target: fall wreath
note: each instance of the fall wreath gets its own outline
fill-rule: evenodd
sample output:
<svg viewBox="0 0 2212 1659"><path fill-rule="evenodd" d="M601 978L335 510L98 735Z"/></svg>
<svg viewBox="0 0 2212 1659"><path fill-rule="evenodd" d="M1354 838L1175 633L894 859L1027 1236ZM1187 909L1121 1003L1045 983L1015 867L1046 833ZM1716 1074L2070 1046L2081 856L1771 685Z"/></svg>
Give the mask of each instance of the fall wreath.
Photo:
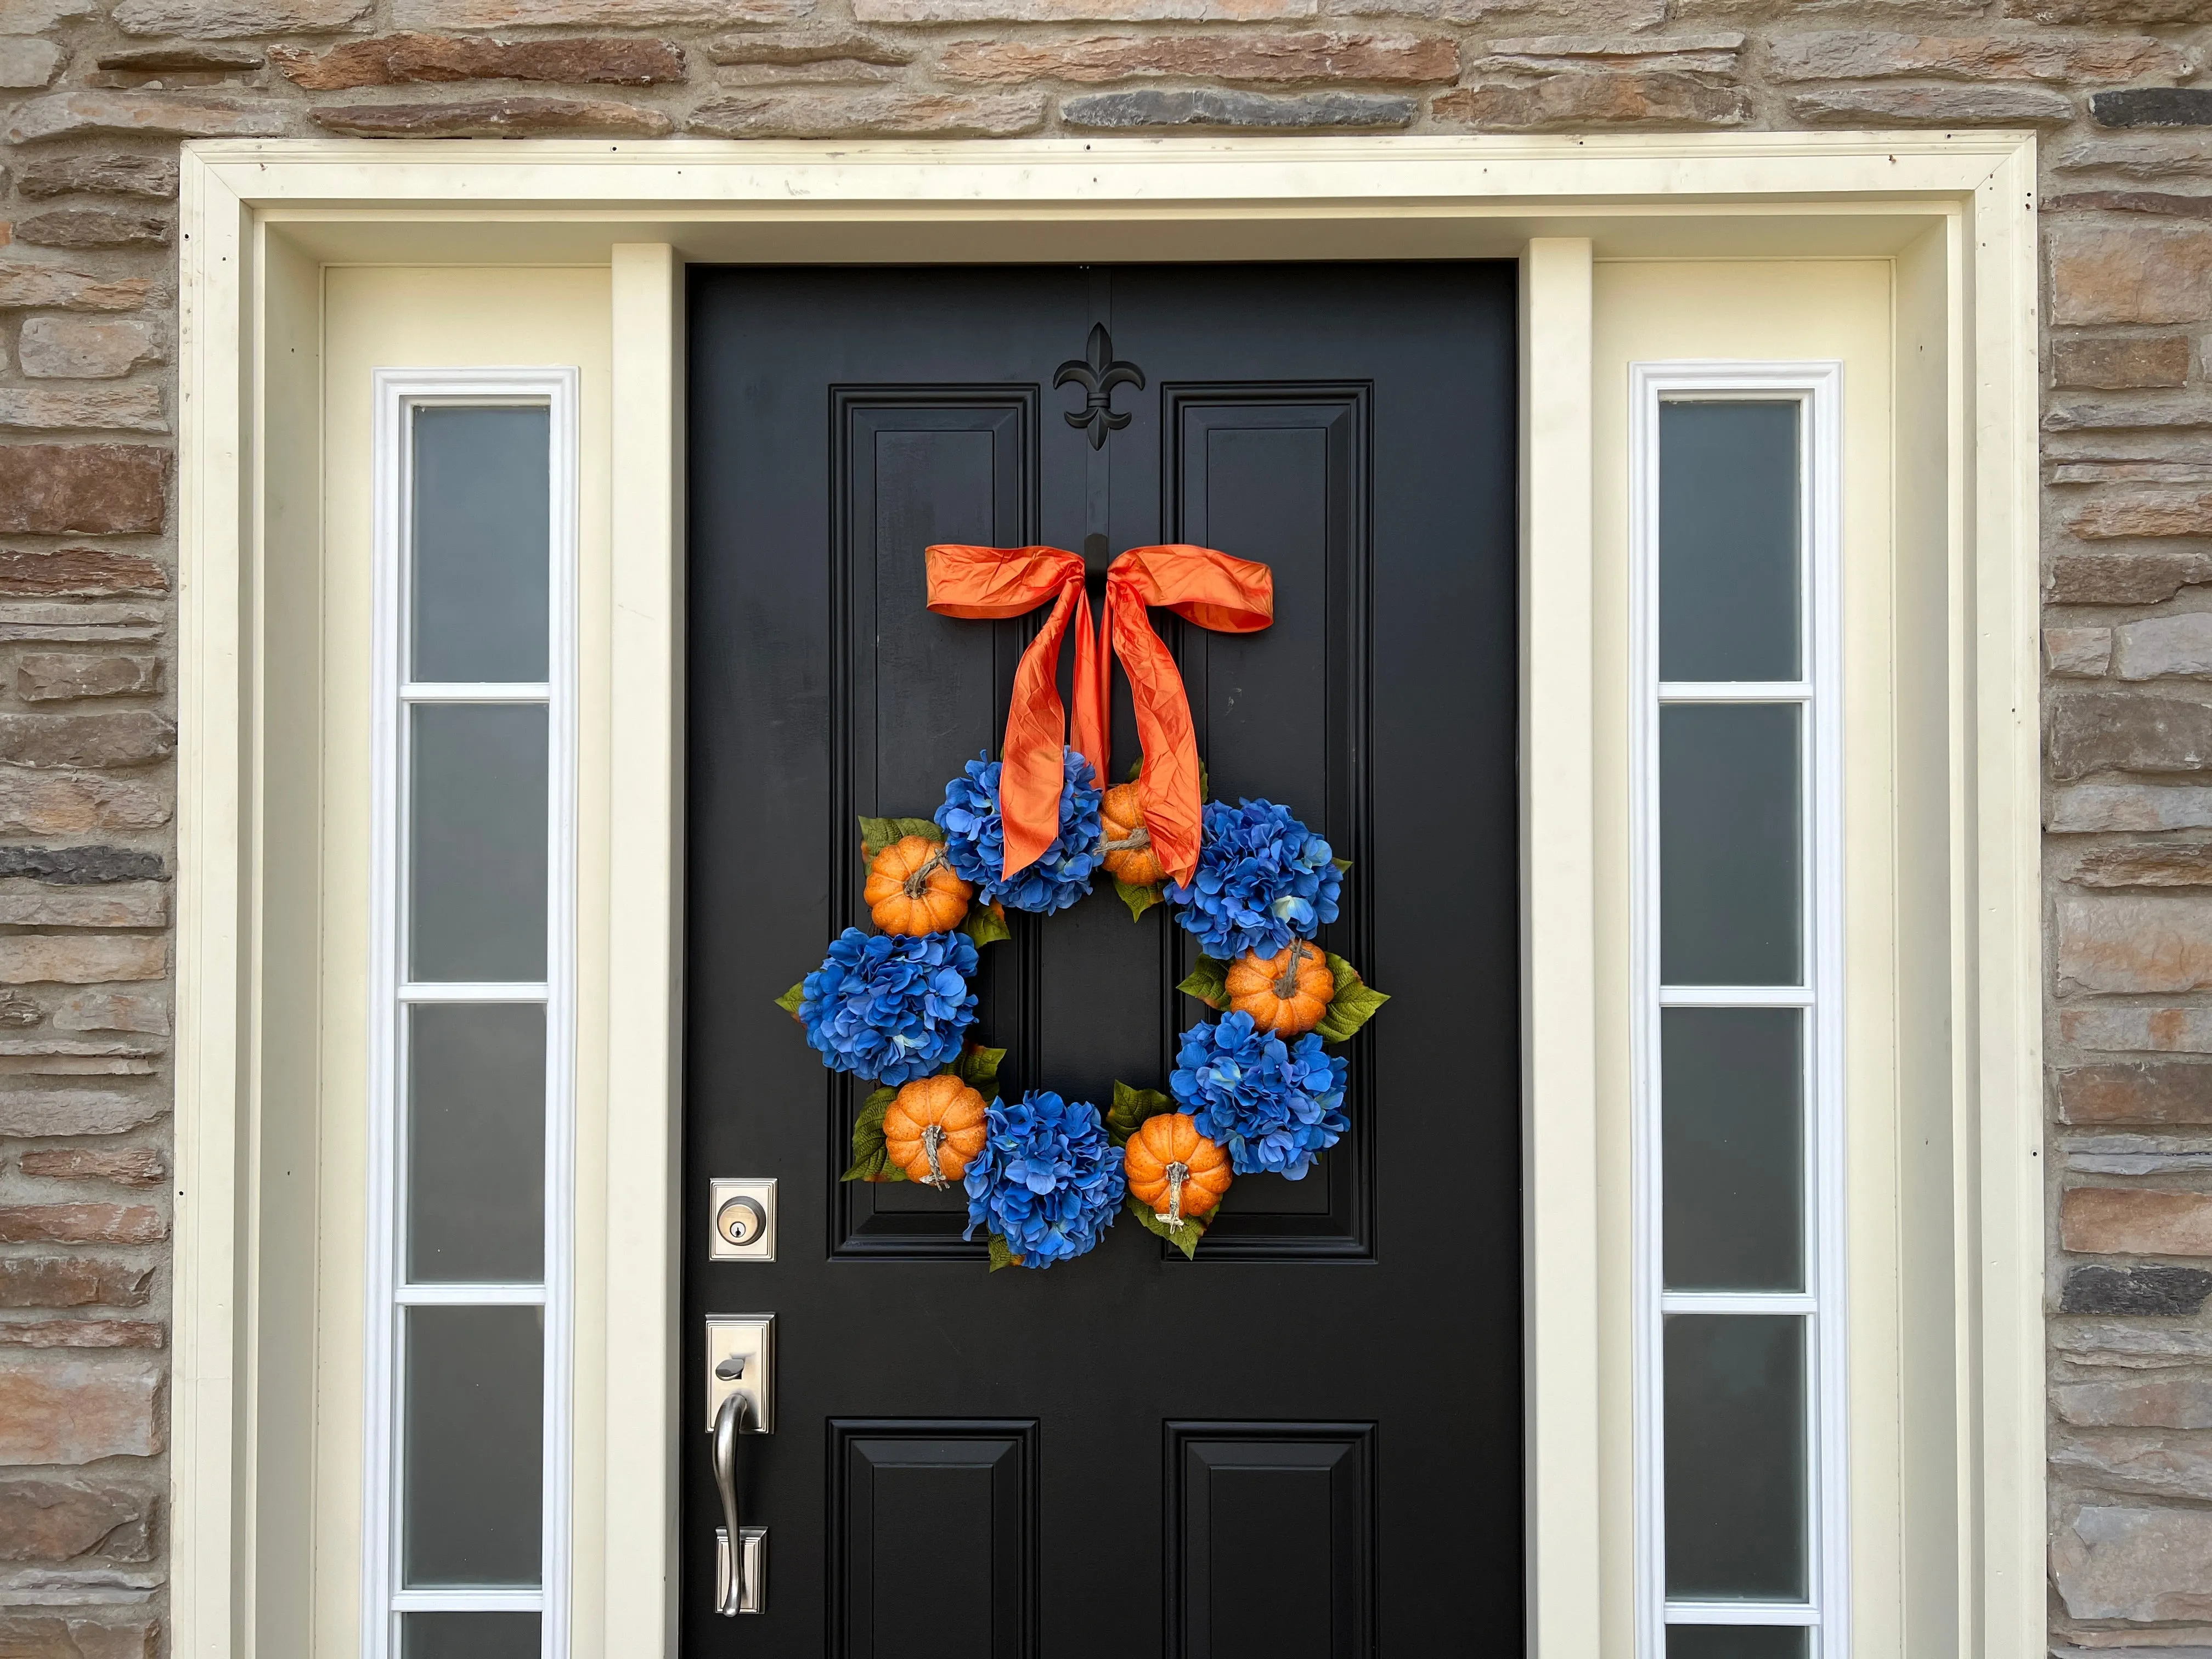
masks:
<svg viewBox="0 0 2212 1659"><path fill-rule="evenodd" d="M1265 1171L1297 1181L1346 1133L1346 1060L1328 1048L1348 1041L1387 998L1312 939L1336 915L1347 864L1285 807L1264 799L1203 801L1204 778L1181 676L1146 615L1154 605L1216 631L1251 632L1273 620L1268 567L1188 544L1130 549L1109 568L1103 623L1094 636L1080 557L1061 549L928 548L929 608L955 617L996 619L1054 605L1018 668L1001 760L980 756L949 782L933 817L860 819L872 933L847 927L818 967L779 999L828 1066L877 1084L857 1116L847 1180L910 1181L965 1193L969 1236L988 1234L992 1265L1042 1268L1089 1252L1122 1211L1191 1255L1235 1176ZM1163 901L1203 952L1179 988L1217 1012L1183 1032L1166 1094L1117 1082L1107 1109L1040 1088L1007 1102L996 1084L1004 1051L972 1040L979 950L1008 936L1007 909L1050 915L1088 896L1103 872L1135 918ZM1127 782L1102 789L1097 766L1109 751L1108 679L1117 653L1130 681L1144 758ZM1054 684L1060 644L1072 630L1075 642L1073 729Z"/></svg>

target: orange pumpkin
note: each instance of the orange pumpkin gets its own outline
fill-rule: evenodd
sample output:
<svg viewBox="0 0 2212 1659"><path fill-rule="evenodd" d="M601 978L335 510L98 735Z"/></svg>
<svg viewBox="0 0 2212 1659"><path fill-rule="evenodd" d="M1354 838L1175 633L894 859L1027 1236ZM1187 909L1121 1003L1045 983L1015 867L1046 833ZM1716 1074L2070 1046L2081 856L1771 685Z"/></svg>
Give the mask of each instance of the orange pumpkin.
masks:
<svg viewBox="0 0 2212 1659"><path fill-rule="evenodd" d="M916 936L948 931L958 926L966 915L974 889L952 871L941 843L920 836L909 836L886 846L872 861L864 894L876 927L886 934Z"/></svg>
<svg viewBox="0 0 2212 1659"><path fill-rule="evenodd" d="M1231 1011L1249 1013L1257 1027L1287 1039L1313 1030L1321 1022L1334 994L1334 980L1322 951L1309 941L1295 940L1283 951L1264 957L1253 951L1239 958L1227 969L1226 985Z"/></svg>
<svg viewBox="0 0 2212 1659"><path fill-rule="evenodd" d="M1199 1133L1194 1119L1188 1114L1161 1113L1146 1120L1131 1136L1125 1149L1125 1170L1129 1194L1153 1209L1158 1218L1171 1226L1203 1217L1214 1209L1231 1183L1232 1173L1225 1150Z"/></svg>
<svg viewBox="0 0 2212 1659"><path fill-rule="evenodd" d="M1109 874L1131 886L1151 887L1164 882L1166 873L1154 853L1141 809L1140 786L1133 782L1112 787L1104 792L1101 811L1103 831L1103 865Z"/></svg>
<svg viewBox="0 0 2212 1659"><path fill-rule="evenodd" d="M982 1149L987 1136L986 1103L981 1093L955 1075L941 1074L907 1083L885 1109L883 1126L888 1157L917 1183L940 1188L959 1182L969 1161Z"/></svg>

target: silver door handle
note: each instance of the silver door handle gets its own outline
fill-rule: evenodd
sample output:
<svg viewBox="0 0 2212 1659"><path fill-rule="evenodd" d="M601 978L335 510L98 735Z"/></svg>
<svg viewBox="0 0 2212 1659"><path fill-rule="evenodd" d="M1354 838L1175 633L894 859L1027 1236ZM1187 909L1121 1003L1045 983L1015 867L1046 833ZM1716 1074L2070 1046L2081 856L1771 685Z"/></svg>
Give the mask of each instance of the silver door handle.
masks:
<svg viewBox="0 0 2212 1659"><path fill-rule="evenodd" d="M765 1527L741 1525L736 1469L737 1442L749 1406L745 1395L734 1391L721 1401L710 1434L713 1469L724 1521L716 1531L716 1610L724 1617L764 1612Z"/></svg>

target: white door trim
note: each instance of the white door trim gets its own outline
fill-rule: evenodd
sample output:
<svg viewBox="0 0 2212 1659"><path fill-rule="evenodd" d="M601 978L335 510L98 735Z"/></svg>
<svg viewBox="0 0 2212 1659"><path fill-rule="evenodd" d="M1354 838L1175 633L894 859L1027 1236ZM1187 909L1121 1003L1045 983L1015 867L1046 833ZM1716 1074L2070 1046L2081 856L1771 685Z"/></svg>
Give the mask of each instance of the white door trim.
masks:
<svg viewBox="0 0 2212 1659"><path fill-rule="evenodd" d="M1592 1541L1627 1522L1597 1501L1603 1443L1589 907L1602 874L1589 834L1590 263L1613 255L1891 253L1935 238L1942 275L1931 327L1947 356L1945 524L1955 606L1943 625L1954 656L1951 976L1960 1213L1956 1382L1959 1652L2013 1654L2043 1641L2039 898L2035 646L2036 270L2033 137L2019 134L1778 134L909 143L217 142L186 146L180 283L178 1208L173 1478L173 1642L196 1659L252 1652L262 1639L256 1586L257 1525L273 1485L289 1477L260 1459L258 1371L286 1334L258 1318L261 1264L283 1241L269 1230L264 1093L271 975L283 969L261 895L271 846L297 829L262 786L271 668L264 603L276 562L296 557L299 376L314 373L304 275L328 260L611 265L615 304L616 747L608 1393L595 1476L608 1509L603 1623L575 1632L574 1652L673 1653L678 872L680 866L680 264L684 260L1518 256L1523 260L1528 377L1523 553L1526 1141L1530 1183L1526 1328L1531 1647L1549 1655L1626 1654L1589 1571Z"/></svg>

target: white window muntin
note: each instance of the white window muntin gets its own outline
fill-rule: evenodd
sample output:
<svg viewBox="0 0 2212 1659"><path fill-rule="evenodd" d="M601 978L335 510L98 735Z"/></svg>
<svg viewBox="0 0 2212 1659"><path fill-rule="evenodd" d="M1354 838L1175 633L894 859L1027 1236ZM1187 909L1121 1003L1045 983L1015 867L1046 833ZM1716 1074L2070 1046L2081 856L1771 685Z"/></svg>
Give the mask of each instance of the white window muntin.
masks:
<svg viewBox="0 0 2212 1659"><path fill-rule="evenodd" d="M1641 1659L1664 1659L1669 1625L1807 1626L1807 1659L1843 1659L1849 1652L1845 1459L1847 1350L1844 1298L1843 1065L1841 605L1841 362L1684 361L1630 365L1631 757L1634 1455L1638 1651ZM1664 1282L1660 1040L1662 1007L1803 1008L1802 1091L1803 1293L1666 1291ZM1669 1600L1667 1592L1663 1327L1668 1315L1792 1315L1803 1318L1807 1583L1804 1601ZM1802 972L1798 985L1664 985L1660 968L1660 710L1692 703L1791 704L1799 708ZM1662 681L1659 644L1660 415L1662 404L1683 401L1789 402L1798 405L1799 678L1784 681Z"/></svg>
<svg viewBox="0 0 2212 1659"><path fill-rule="evenodd" d="M364 1659L399 1659L404 1613L529 1613L538 1615L542 1659L560 1659L568 1652L574 1121L577 679L574 618L579 505L579 372L571 367L377 370L374 374L370 970L362 1650ZM405 1586L401 1577L405 1310L427 1306L542 1309L541 1534L537 1586ZM543 1160L544 1223L541 1272L537 1282L410 1283L405 1256L407 1205L407 1018L410 1006L539 1004L545 1009L544 1130ZM410 980L410 710L432 704L539 705L547 709L547 881L544 980L494 982ZM548 416L547 673L544 682L428 682L411 678L410 637L415 414L426 408L544 408Z"/></svg>

